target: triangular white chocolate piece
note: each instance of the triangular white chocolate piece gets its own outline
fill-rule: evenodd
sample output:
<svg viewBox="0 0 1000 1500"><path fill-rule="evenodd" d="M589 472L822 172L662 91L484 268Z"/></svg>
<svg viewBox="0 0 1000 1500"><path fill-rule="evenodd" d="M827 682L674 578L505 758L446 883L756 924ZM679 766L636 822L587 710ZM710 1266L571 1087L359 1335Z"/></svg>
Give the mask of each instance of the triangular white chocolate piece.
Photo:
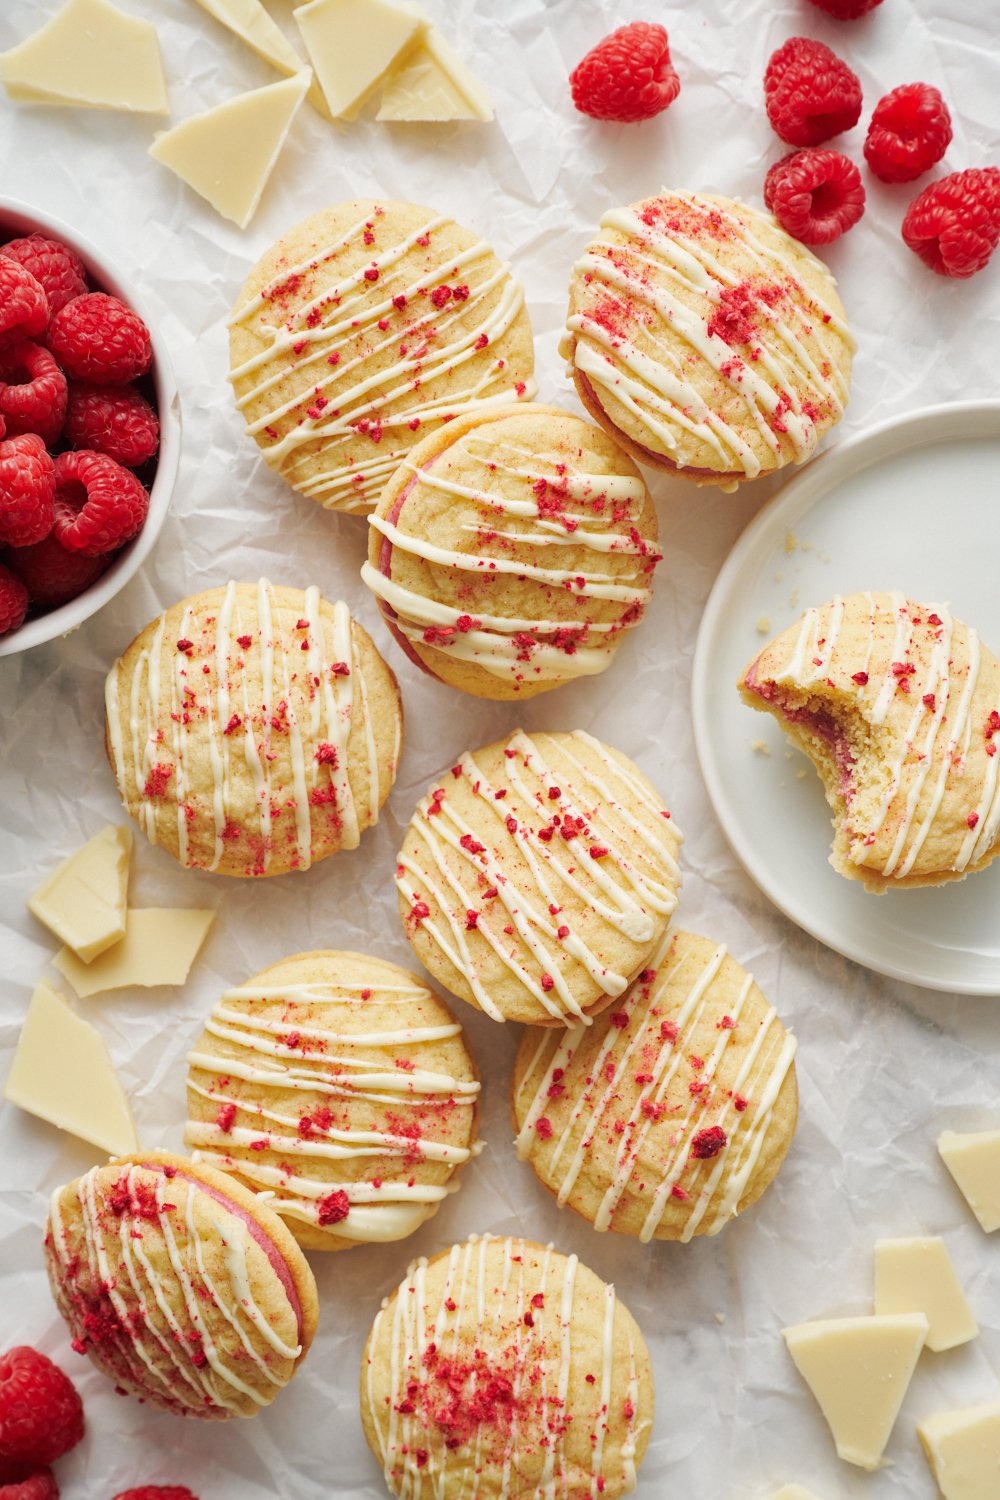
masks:
<svg viewBox="0 0 1000 1500"><path fill-rule="evenodd" d="M62 995L42 980L33 993L3 1094L13 1104L113 1155L129 1154L140 1148L127 1101L102 1038L92 1026L73 1011Z"/></svg>
<svg viewBox="0 0 1000 1500"><path fill-rule="evenodd" d="M493 104L483 87L437 27L429 26L385 81L377 120L420 122L470 120L490 121L494 118Z"/></svg>
<svg viewBox="0 0 1000 1500"><path fill-rule="evenodd" d="M392 66L426 23L417 9L388 0L313 0L293 11L332 117L339 119L352 120Z"/></svg>
<svg viewBox="0 0 1000 1500"><path fill-rule="evenodd" d="M996 1500L1000 1490L1000 1400L978 1406L936 1413L918 1425L917 1432L940 1491L945 1500Z"/></svg>
<svg viewBox="0 0 1000 1500"><path fill-rule="evenodd" d="M127 826L108 825L60 865L28 900L28 909L87 964L125 936L127 895L132 834Z"/></svg>
<svg viewBox="0 0 1000 1500"><path fill-rule="evenodd" d="M251 219L298 110L309 87L311 74L307 68L293 77L235 97L158 135L149 154L172 170L223 215L243 228Z"/></svg>
<svg viewBox="0 0 1000 1500"><path fill-rule="evenodd" d="M985 1232L993 1232L1000 1228L1000 1129L982 1132L962 1134L947 1130L937 1139L938 1150L945 1164Z"/></svg>
<svg viewBox="0 0 1000 1500"><path fill-rule="evenodd" d="M874 1307L877 1314L889 1314L921 1312L928 1318L927 1348L936 1352L953 1348L976 1337L979 1330L943 1240L938 1237L917 1237L898 1239L881 1239L876 1242Z"/></svg>
<svg viewBox="0 0 1000 1500"><path fill-rule="evenodd" d="M839 1457L870 1471L878 1467L928 1332L928 1320L921 1313L894 1316L874 1316L815 1321L783 1330L785 1341L796 1366L815 1397L832 1432Z"/></svg>
<svg viewBox="0 0 1000 1500"><path fill-rule="evenodd" d="M165 80L156 28L146 20L122 12L105 0L69 0L40 30L0 56L0 74L11 97L32 102L164 114L169 113Z"/></svg>
<svg viewBox="0 0 1000 1500"><path fill-rule="evenodd" d="M82 962L65 946L53 959L54 965L70 982L79 996L85 998L100 992L134 986L143 987L178 985L184 982L214 918L213 911L175 908L146 908L128 910L125 938L87 965Z"/></svg>

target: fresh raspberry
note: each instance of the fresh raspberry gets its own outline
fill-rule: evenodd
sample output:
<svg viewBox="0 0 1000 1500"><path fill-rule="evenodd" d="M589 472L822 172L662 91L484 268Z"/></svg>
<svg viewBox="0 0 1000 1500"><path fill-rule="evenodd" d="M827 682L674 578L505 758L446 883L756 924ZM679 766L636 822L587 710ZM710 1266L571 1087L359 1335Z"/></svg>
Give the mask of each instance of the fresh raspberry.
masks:
<svg viewBox="0 0 1000 1500"><path fill-rule="evenodd" d="M70 386L65 432L65 437L72 446L100 452L127 467L137 467L152 457L158 449L159 430L156 412L134 387L100 386L81 383Z"/></svg>
<svg viewBox="0 0 1000 1500"><path fill-rule="evenodd" d="M149 1485L120 1492L113 1500L198 1500L186 1486L166 1486Z"/></svg>
<svg viewBox="0 0 1000 1500"><path fill-rule="evenodd" d="M43 1354L29 1347L19 1346L0 1356L0 1456L13 1462L39 1466L47 1465L65 1454L82 1439L84 1431L83 1405L75 1386L65 1374Z"/></svg>
<svg viewBox="0 0 1000 1500"><path fill-rule="evenodd" d="M989 167L953 173L926 187L909 206L902 225L903 241L937 274L966 279L985 267L1000 241L1000 168Z"/></svg>
<svg viewBox="0 0 1000 1500"><path fill-rule="evenodd" d="M62 243L38 234L32 234L26 237L15 239L0 247L0 256L16 261L26 268L42 286L48 299L50 315L53 315L71 300L87 291L87 279L85 267L77 254Z"/></svg>
<svg viewBox="0 0 1000 1500"><path fill-rule="evenodd" d="M18 548L39 542L53 529L54 520L55 468L41 438L33 434L25 434L0 442L0 544Z"/></svg>
<svg viewBox="0 0 1000 1500"><path fill-rule="evenodd" d="M883 0L812 0L810 2L835 19L846 20L858 19L871 11L881 4Z"/></svg>
<svg viewBox="0 0 1000 1500"><path fill-rule="evenodd" d="M821 42L801 37L792 37L771 55L764 80L766 111L772 127L782 140L794 146L814 146L850 128L857 123L861 113L862 97L860 82L851 69L828 47Z"/></svg>
<svg viewBox="0 0 1000 1500"><path fill-rule="evenodd" d="M43 288L31 273L16 261L0 258L0 347L16 339L35 337L43 333L49 322L49 305Z"/></svg>
<svg viewBox="0 0 1000 1500"><path fill-rule="evenodd" d="M0 1500L59 1500L59 1490L54 1476L50 1468L8 1462L0 1459Z"/></svg>
<svg viewBox="0 0 1000 1500"><path fill-rule="evenodd" d="M93 583L105 570L110 560L106 557L91 557L67 551L51 531L41 542L5 553L3 561L16 578L27 590L31 603L46 608L63 604L75 598Z"/></svg>
<svg viewBox="0 0 1000 1500"><path fill-rule="evenodd" d="M941 93L933 86L916 83L899 86L882 98L875 107L864 145L864 155L872 172L884 182L895 183L912 181L927 171L942 158L952 138L951 117Z"/></svg>
<svg viewBox="0 0 1000 1500"><path fill-rule="evenodd" d="M651 118L666 109L680 93L680 81L670 59L668 35L664 27L656 23L635 22L616 30L595 46L576 67L570 77L573 102L579 111L596 119L626 122L637 122Z"/></svg>
<svg viewBox="0 0 1000 1500"><path fill-rule="evenodd" d="M27 590L21 581L0 563L0 637L21 626L27 612L29 597Z"/></svg>
<svg viewBox="0 0 1000 1500"><path fill-rule="evenodd" d="M149 495L135 475L108 457L88 450L61 453L55 460L55 534L65 550L91 557L102 556L134 537L141 528L148 509Z"/></svg>
<svg viewBox="0 0 1000 1500"><path fill-rule="evenodd" d="M807 245L828 244L836 240L859 220L865 210L865 191L858 168L844 154L829 148L808 148L788 154L770 168L764 182L764 201L786 232Z"/></svg>
<svg viewBox="0 0 1000 1500"><path fill-rule="evenodd" d="M151 362L151 345L149 333L141 318L117 298L103 293L88 293L72 300L52 317L47 340L50 349L71 378L113 385L126 384L146 372Z"/></svg>
<svg viewBox="0 0 1000 1500"><path fill-rule="evenodd" d="M0 409L9 435L36 433L49 447L54 444L62 430L67 404L67 381L49 350L39 344L22 339L0 350Z"/></svg>

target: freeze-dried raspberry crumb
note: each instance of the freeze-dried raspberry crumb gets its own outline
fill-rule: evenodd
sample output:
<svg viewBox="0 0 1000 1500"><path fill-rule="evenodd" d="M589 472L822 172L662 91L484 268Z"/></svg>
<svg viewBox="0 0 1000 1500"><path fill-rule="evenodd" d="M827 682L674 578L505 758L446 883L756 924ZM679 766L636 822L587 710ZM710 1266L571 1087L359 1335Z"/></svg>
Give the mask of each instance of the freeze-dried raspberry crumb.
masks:
<svg viewBox="0 0 1000 1500"><path fill-rule="evenodd" d="M44 290L34 276L16 260L0 257L0 347L19 339L36 337L44 332L49 322L50 310Z"/></svg>
<svg viewBox="0 0 1000 1500"><path fill-rule="evenodd" d="M0 543L17 549L39 542L52 530L54 518L55 473L53 462L40 438L32 434L25 434L0 442Z"/></svg>
<svg viewBox="0 0 1000 1500"><path fill-rule="evenodd" d="M156 454L159 440L158 418L152 407L135 388L74 383L69 389L64 438L74 447L88 449L104 454L126 467L137 468Z"/></svg>
<svg viewBox="0 0 1000 1500"><path fill-rule="evenodd" d="M924 189L909 207L902 224L902 236L905 243L937 274L964 279L984 268L993 254L1000 239L1000 168L989 167L950 174Z"/></svg>
<svg viewBox="0 0 1000 1500"><path fill-rule="evenodd" d="M833 18L843 20L851 20L858 19L867 14L881 4L883 0L810 0L813 4Z"/></svg>
<svg viewBox="0 0 1000 1500"><path fill-rule="evenodd" d="M89 293L74 299L53 316L47 338L48 345L70 378L108 385L126 384L144 374L150 366L152 354L149 333L141 318L119 299L104 293Z"/></svg>
<svg viewBox="0 0 1000 1500"><path fill-rule="evenodd" d="M765 74L764 83L766 110L772 127L781 139L794 146L814 146L850 128L857 123L861 113L862 97L860 82L851 69L826 44L803 37L792 37L771 55Z"/></svg>
<svg viewBox="0 0 1000 1500"><path fill-rule="evenodd" d="M51 316L76 297L86 293L88 287L85 267L79 256L66 245L38 233L11 240L0 248L0 255L19 263L33 275L45 291Z"/></svg>
<svg viewBox="0 0 1000 1500"><path fill-rule="evenodd" d="M807 148L790 153L771 167L765 179L764 190L765 203L788 233L806 244L830 244L859 221L865 210L865 192L858 169L846 156L836 150Z"/></svg>
<svg viewBox="0 0 1000 1500"><path fill-rule="evenodd" d="M635 21L611 33L586 54L570 76L573 101L579 111L593 118L623 122L637 122L651 118L666 109L680 93L680 81L670 59L668 33L662 25Z"/></svg>
<svg viewBox="0 0 1000 1500"><path fill-rule="evenodd" d="M0 637L21 626L26 615L29 601L28 593L25 587L7 568L0 564Z"/></svg>
<svg viewBox="0 0 1000 1500"><path fill-rule="evenodd" d="M6 564L27 590L32 603L42 607L56 606L75 598L104 572L110 560L106 557L90 557L67 551L51 531L43 540L33 545L19 548L5 557Z"/></svg>
<svg viewBox="0 0 1000 1500"><path fill-rule="evenodd" d="M135 475L106 456L85 450L60 454L55 461L56 498L55 503L55 533L64 548L90 556L100 556L130 540L143 526L150 497Z"/></svg>
<svg viewBox="0 0 1000 1500"><path fill-rule="evenodd" d="M79 1443L84 1433L83 1405L78 1392L68 1376L43 1354L28 1346L18 1346L0 1356L0 1457L18 1463L42 1466L53 1462Z"/></svg>
<svg viewBox="0 0 1000 1500"><path fill-rule="evenodd" d="M0 1500L59 1500L59 1489L51 1469L47 1467L13 1463L0 1459Z"/></svg>
<svg viewBox="0 0 1000 1500"><path fill-rule="evenodd" d="M950 114L941 93L931 85L915 83L898 86L882 98L875 107L864 145L864 155L873 173L883 181L893 183L912 181L926 172L944 156L953 134Z"/></svg>
<svg viewBox="0 0 1000 1500"><path fill-rule="evenodd" d="M350 1210L350 1202L347 1192L342 1188L329 1194L318 1202L318 1223L323 1227L341 1222L348 1217Z"/></svg>
<svg viewBox="0 0 1000 1500"><path fill-rule="evenodd" d="M699 1131L693 1136L691 1144L691 1156L697 1159L710 1159L716 1156L727 1144L727 1135L722 1127L716 1125Z"/></svg>
<svg viewBox="0 0 1000 1500"><path fill-rule="evenodd" d="M67 404L67 381L51 353L43 346L24 339L14 342L0 351L0 410L9 436L34 432L50 447L54 445L63 427Z"/></svg>

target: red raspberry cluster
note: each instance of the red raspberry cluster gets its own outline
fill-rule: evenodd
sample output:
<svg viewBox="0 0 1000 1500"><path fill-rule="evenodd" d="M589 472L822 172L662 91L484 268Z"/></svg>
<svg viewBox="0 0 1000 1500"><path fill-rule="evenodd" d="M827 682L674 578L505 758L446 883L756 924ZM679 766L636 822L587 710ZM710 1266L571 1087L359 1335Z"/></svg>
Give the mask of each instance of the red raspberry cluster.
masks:
<svg viewBox="0 0 1000 1500"><path fill-rule="evenodd" d="M765 203L788 233L808 244L829 244L853 226L865 211L865 190L858 167L844 154L822 144L854 126L861 117L862 93L859 78L829 46L808 38L792 37L771 55L764 77L765 106L771 126L783 141L798 148L770 167L764 185ZM1000 240L1000 170L990 167L951 174L927 187L910 206L901 225L904 242L938 274L968 278L987 264ZM864 157L872 173L885 183L911 182L939 163L952 139L951 115L939 90L923 82L896 86L876 104L864 143ZM874 9L882 0L811 0L821 9L840 20L856 19Z"/></svg>
<svg viewBox="0 0 1000 1500"><path fill-rule="evenodd" d="M41 234L31 234L0 245L0 635L21 625L29 609L43 610L68 601L97 579L116 551L140 531L148 509L148 490L135 470L145 470L159 451L159 426L155 410L135 382L147 375L153 357L148 329L135 312L119 299L91 288L84 264L72 249Z"/></svg>

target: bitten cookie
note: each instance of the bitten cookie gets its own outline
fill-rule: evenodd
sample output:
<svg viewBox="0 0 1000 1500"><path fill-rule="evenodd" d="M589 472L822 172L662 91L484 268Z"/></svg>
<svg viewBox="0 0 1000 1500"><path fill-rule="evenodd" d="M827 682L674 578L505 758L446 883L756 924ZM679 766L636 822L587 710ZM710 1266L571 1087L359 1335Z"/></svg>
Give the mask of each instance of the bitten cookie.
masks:
<svg viewBox="0 0 1000 1500"><path fill-rule="evenodd" d="M248 1416L270 1403L293 1376L314 1337L318 1312L315 1281L303 1254L277 1215L226 1175L167 1152L153 1151L113 1160L54 1192L46 1228L45 1253L53 1294L79 1353L84 1353L125 1392L150 1405L179 1415L213 1419Z"/></svg>
<svg viewBox="0 0 1000 1500"><path fill-rule="evenodd" d="M653 1379L649 1356L639 1328L612 1288L577 1260L531 1242L485 1236L457 1246L429 1261L419 1259L376 1317L366 1346L361 1373L361 1412L365 1435L392 1493L407 1500L476 1495L477 1500L501 1500L548 1494L571 1500L613 1500L635 1489L637 1469L648 1445L653 1413Z"/></svg>
<svg viewBox="0 0 1000 1500"><path fill-rule="evenodd" d="M822 435L840 420L848 397L853 343L831 273L804 246L787 235L771 216L731 199L663 189L659 195L605 214L598 233L574 268L563 351L579 396L590 413L641 462L726 489L810 457Z"/></svg>
<svg viewBox="0 0 1000 1500"><path fill-rule="evenodd" d="M445 1195L457 1189L456 1172L474 1153L479 1082L462 1030L443 1003L417 978L392 964L355 953L325 951L288 957L221 997L188 1059L189 1122L184 1138L196 1161L209 1161L253 1191L273 1193L269 1205L305 1249L332 1250L405 1238L436 1212Z"/></svg>
<svg viewBox="0 0 1000 1500"><path fill-rule="evenodd" d="M153 843L159 843L185 865L237 876L275 875L305 868L339 850L357 847L362 833L375 822L395 778L402 730L402 708L395 677L343 603L327 603L316 590L276 587L262 579L257 585L232 583L177 603L144 629L111 669L106 682L107 750L124 806Z"/></svg>
<svg viewBox="0 0 1000 1500"><path fill-rule="evenodd" d="M529 1161L542 1184L599 1229L628 1234L646 1242L654 1238L688 1241L697 1234L714 1235L761 1196L776 1174L790 1146L797 1120L797 1091L793 1060L796 1047L750 975L718 944L686 932L674 932L663 963L641 975L615 1009L604 1012L590 1028L577 1025L563 1032L526 1028L516 1059L511 1092L518 1155Z"/></svg>
<svg viewBox="0 0 1000 1500"><path fill-rule="evenodd" d="M335 205L298 224L264 254L246 281L230 320L231 379L239 408L269 467L278 471L293 488L332 509L364 513L376 504L382 487L408 449L443 422L489 402L508 402L534 396L532 335L521 287L485 242L440 212L404 202L360 200Z"/></svg>
<svg viewBox="0 0 1000 1500"><path fill-rule="evenodd" d="M528 405L469 413L426 437L392 475L370 520L369 555L361 574L378 599L383 616L404 652L430 675L477 696L492 699L528 698L580 676L603 672L627 630L638 623L651 596L652 572L660 559L656 513L643 479L627 455L598 427L554 407Z"/></svg>
<svg viewBox="0 0 1000 1500"><path fill-rule="evenodd" d="M491 1018L558 1026L587 1021L625 990L633 977L662 953L680 882L677 854L682 837L652 785L626 757L583 732L529 735L519 730L508 739L464 755L433 784L416 809L396 864L399 904L407 939L428 971L453 994L485 1011Z"/></svg>
<svg viewBox="0 0 1000 1500"><path fill-rule="evenodd" d="M740 694L751 707L771 713L820 772L832 811L835 834L830 862L841 875L862 881L868 891L941 884L984 868L1000 850L1000 664L971 627L954 619L944 605L918 604L897 592L854 594L808 610L801 620L773 640L746 668L739 681Z"/></svg>

